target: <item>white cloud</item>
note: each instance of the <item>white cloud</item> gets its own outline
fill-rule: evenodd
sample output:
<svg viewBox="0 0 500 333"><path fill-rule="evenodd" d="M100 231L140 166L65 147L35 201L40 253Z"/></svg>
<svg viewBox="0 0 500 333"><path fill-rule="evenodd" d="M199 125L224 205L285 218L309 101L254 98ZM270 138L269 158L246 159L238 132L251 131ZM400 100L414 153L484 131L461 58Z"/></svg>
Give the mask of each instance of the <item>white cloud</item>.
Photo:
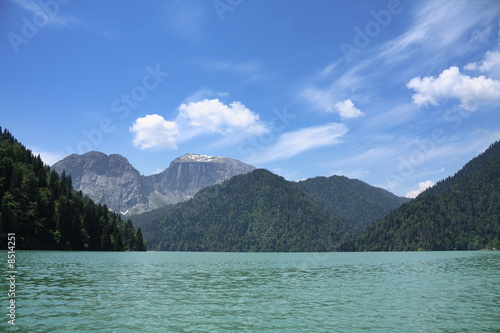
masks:
<svg viewBox="0 0 500 333"><path fill-rule="evenodd" d="M217 99L205 100L196 103L192 102L188 104L182 104L179 108L179 116L187 119L190 126L201 128L206 132L211 133L220 133L225 134L236 130L245 132L249 134L261 134L267 132L268 128L259 120L259 115L254 113L247 108L240 102L232 102L229 106L222 103Z"/></svg>
<svg viewBox="0 0 500 333"><path fill-rule="evenodd" d="M500 81L494 80L481 76L472 78L469 76L460 74L459 69L453 66L448 69L443 71L437 79L432 76L423 78L417 77L407 83L407 87L416 91L412 98L414 103L420 106L430 104L437 106L439 98L457 98L461 102L460 107L469 110L475 110L477 102L492 100L496 99L500 97Z"/></svg>
<svg viewBox="0 0 500 333"><path fill-rule="evenodd" d="M291 132L286 133L280 136L275 144L267 149L252 162L255 163L262 163L277 160L281 160L289 158L311 149L333 145L339 143L341 138L347 133L348 129L344 124L334 123L329 123L324 126L310 127Z"/></svg>
<svg viewBox="0 0 500 333"><path fill-rule="evenodd" d="M246 108L241 102L233 102L229 105L225 105L217 99L204 99L203 101L184 103L179 106L178 111L178 115L174 121L168 121L158 114L147 115L136 120L129 130L134 133L134 138L133 142L134 146L144 149L153 148L157 147L162 148L177 149L177 144L203 134L210 134L217 133L226 136L232 140L232 145L236 141L240 140L251 135L256 135L269 132L269 127L259 120L259 115ZM207 92L203 89L202 93Z"/></svg>
<svg viewBox="0 0 500 333"><path fill-rule="evenodd" d="M355 107L353 103L350 99L347 99L342 102L336 102L335 107L342 118L346 119L355 118L359 117L364 115L365 114Z"/></svg>
<svg viewBox="0 0 500 333"><path fill-rule="evenodd" d="M142 149L145 149L157 147L164 147L172 149L177 149L177 141L180 135L178 126L176 122L167 121L161 116L157 114L147 115L144 117L136 119L133 126L128 129L135 134L133 142L134 146L138 146Z"/></svg>
<svg viewBox="0 0 500 333"><path fill-rule="evenodd" d="M478 70L481 72L487 72L500 73L500 52L494 51L488 51L485 56L482 62L475 62L467 64L464 68L466 70Z"/></svg>
<svg viewBox="0 0 500 333"><path fill-rule="evenodd" d="M435 185L432 181L428 180L424 182L419 182L419 188L420 189L407 192L405 196L407 198L415 198L421 193L427 189Z"/></svg>

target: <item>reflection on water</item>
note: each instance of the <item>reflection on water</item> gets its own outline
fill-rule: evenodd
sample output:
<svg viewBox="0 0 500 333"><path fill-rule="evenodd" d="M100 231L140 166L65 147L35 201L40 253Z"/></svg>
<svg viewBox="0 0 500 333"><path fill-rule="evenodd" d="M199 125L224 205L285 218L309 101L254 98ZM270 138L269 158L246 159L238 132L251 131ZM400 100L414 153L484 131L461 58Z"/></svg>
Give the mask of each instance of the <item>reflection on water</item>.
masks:
<svg viewBox="0 0 500 333"><path fill-rule="evenodd" d="M500 331L500 252L354 253L328 253L324 254L290 253L183 253L161 252L132 253L72 252L53 252L34 251L17 253L18 266L16 328L4 321L1 328L29 332L68 332L72 331L123 332L342 332L350 331L385 332L420 331ZM7 295L7 284L2 284L2 294Z"/></svg>

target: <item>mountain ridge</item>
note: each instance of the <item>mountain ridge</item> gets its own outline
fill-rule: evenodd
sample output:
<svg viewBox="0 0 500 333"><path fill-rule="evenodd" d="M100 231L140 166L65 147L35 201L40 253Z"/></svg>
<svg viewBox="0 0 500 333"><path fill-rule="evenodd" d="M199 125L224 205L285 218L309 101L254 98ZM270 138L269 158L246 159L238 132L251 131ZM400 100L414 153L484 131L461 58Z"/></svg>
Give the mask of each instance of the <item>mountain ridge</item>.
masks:
<svg viewBox="0 0 500 333"><path fill-rule="evenodd" d="M184 251L224 251L263 252L334 251L342 238L350 233L346 224L336 218L307 196L291 182L264 169L257 169L249 173L238 175L221 183L202 189L192 199L162 210L166 213L155 220L146 221L140 226L151 250Z"/></svg>
<svg viewBox="0 0 500 333"><path fill-rule="evenodd" d="M397 196L390 192L381 188L370 185L358 179L353 179L343 176L334 175L329 177L321 177L310 178L295 184L314 200L321 204L334 215L346 222L357 232L361 231L371 224L385 216L388 212L397 208L403 204L410 201L410 199ZM363 206L363 211L358 208Z"/></svg>
<svg viewBox="0 0 500 333"><path fill-rule="evenodd" d="M219 184L204 188L188 201L131 217L134 225L141 228L151 249L158 250L191 251L274 251L283 252L306 251L332 251L340 249L340 241L357 232L366 225L376 221L372 210L377 210L383 215L398 207L407 200L382 189L371 186L361 181L338 176L327 177L319 177L295 183L264 169L257 169L249 173L236 176Z"/></svg>
<svg viewBox="0 0 500 333"><path fill-rule="evenodd" d="M160 173L148 176L142 175L130 163L126 158L119 154L113 154L107 155L101 152L93 151L81 155L73 154L54 164L51 168L60 173L64 170L72 176L73 184L76 190L80 190L98 203L105 203L112 209L126 215L131 215L187 200L202 188L219 183L235 175L252 171L255 167L228 157L215 157L190 153L177 158L170 163L169 167Z"/></svg>

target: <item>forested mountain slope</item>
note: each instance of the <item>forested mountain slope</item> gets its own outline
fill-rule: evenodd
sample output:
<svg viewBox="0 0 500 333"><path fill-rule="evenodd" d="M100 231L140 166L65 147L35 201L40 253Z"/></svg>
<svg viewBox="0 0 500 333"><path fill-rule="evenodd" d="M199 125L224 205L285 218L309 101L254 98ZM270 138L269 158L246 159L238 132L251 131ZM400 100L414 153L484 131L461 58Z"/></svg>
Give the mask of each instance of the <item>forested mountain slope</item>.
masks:
<svg viewBox="0 0 500 333"><path fill-rule="evenodd" d="M346 244L346 249L361 251L367 250L374 251L399 250L475 250L487 247L499 247L500 235L500 140L491 145L486 151L469 162L458 172L454 176L440 182L409 203L404 204L398 209L367 229L349 244Z"/></svg>
<svg viewBox="0 0 500 333"><path fill-rule="evenodd" d="M219 184L201 190L191 200L175 205L161 218L141 225L148 243L148 248L152 250L191 251L275 251L279 252L302 251L332 251L338 248L340 240L351 234L347 224L339 220L306 195L293 183L266 170L259 169L250 173L236 176Z"/></svg>
<svg viewBox="0 0 500 333"><path fill-rule="evenodd" d="M315 201L326 208L335 216L341 220L349 224L352 229L356 232L360 232L368 226L382 218L391 211L399 207L404 203L410 201L410 199L399 197L383 189L369 185L359 180L352 179L342 176L332 176L328 178L324 177L317 177L298 182L297 186L307 194Z"/></svg>
<svg viewBox="0 0 500 333"><path fill-rule="evenodd" d="M108 251L137 250L145 250L145 244L140 230L136 232L133 228L131 221L123 221L119 215L108 210L107 205L97 205L89 198L73 189L71 177L64 173L60 175L42 162L40 155L36 157L20 143L6 130L2 131L0 127L0 229L2 248L6 250L6 239L7 233L16 233L16 249L23 250L104 250Z"/></svg>

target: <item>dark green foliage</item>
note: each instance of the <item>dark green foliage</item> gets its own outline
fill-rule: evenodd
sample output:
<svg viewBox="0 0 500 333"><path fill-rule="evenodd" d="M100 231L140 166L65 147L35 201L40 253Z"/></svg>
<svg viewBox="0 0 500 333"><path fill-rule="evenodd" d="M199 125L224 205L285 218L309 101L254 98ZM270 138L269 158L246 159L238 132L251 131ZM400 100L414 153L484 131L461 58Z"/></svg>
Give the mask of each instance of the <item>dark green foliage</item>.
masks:
<svg viewBox="0 0 500 333"><path fill-rule="evenodd" d="M146 233L153 232L155 231L148 228L155 228L151 221L156 221L161 219L167 215L175 206L175 205L170 205L152 210L152 211L145 212L138 215L134 215L130 217L132 221L134 228L140 228Z"/></svg>
<svg viewBox="0 0 500 333"><path fill-rule="evenodd" d="M500 141L491 145L487 151L472 160L452 177L445 179L423 193L413 201L404 205L364 231L361 235L351 242L344 244L345 249L362 251L366 250L370 251L403 250L407 251L420 250L475 250L494 247L499 248L500 243Z"/></svg>
<svg viewBox="0 0 500 333"><path fill-rule="evenodd" d="M129 250L144 250L144 242L134 230L131 221L124 222L120 215L109 211L105 205L96 205L91 199L72 189L71 178L63 172L60 176L43 163L40 156L36 157L13 137L8 131L0 129L0 237L2 249L6 249L6 233L16 233L16 249L23 250L114 250L118 251Z"/></svg>
<svg viewBox="0 0 500 333"><path fill-rule="evenodd" d="M162 218L148 222L144 219L140 220L142 231L148 242L149 249L156 250L185 251L270 251L283 252L306 251L332 251L337 249L341 239L350 235L349 227L307 196L294 184L266 170L259 169L247 174L236 176L220 184L201 190L191 200L176 205L166 210Z"/></svg>
<svg viewBox="0 0 500 333"><path fill-rule="evenodd" d="M389 212L399 207L410 199L399 197L383 189L371 186L361 181L341 176L333 176L328 178L322 177L311 178L297 183L297 186L301 189L312 199L324 207L335 216L346 223L357 233L362 231L369 225L384 217Z"/></svg>

